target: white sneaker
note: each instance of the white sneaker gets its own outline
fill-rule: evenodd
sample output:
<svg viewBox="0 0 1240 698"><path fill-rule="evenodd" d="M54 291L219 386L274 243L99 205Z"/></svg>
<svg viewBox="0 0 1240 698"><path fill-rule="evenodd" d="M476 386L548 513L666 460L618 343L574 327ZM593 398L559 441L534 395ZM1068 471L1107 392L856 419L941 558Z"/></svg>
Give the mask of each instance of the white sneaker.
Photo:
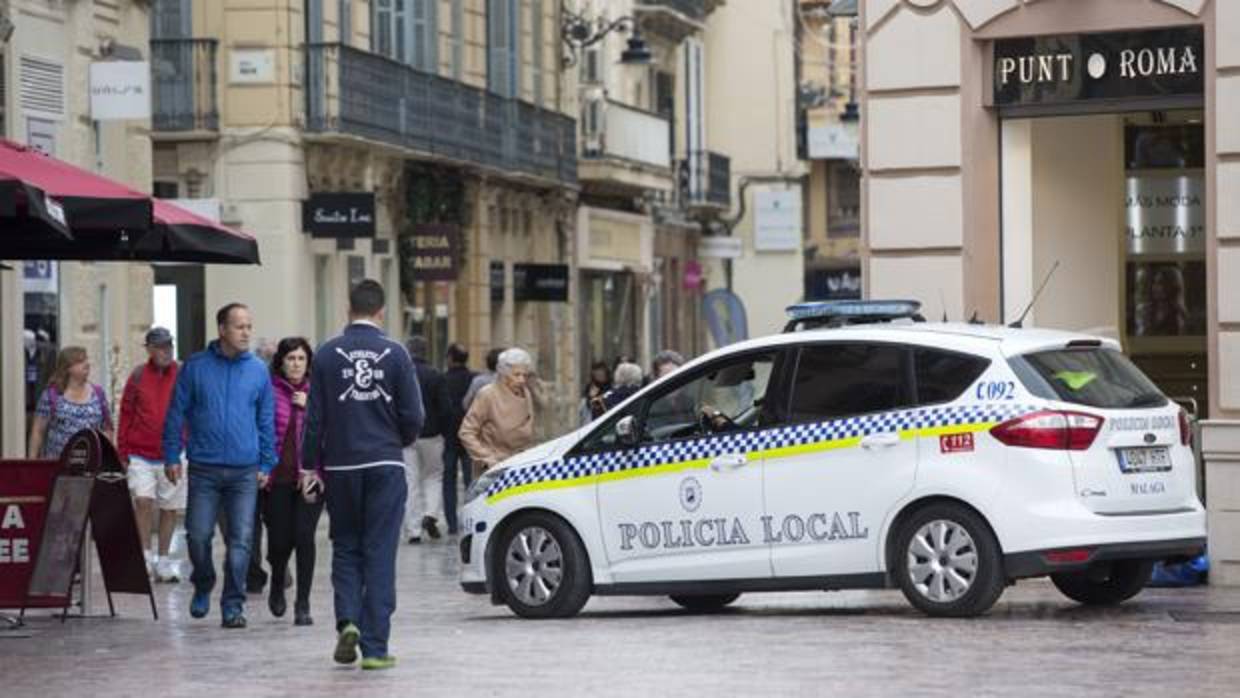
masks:
<svg viewBox="0 0 1240 698"><path fill-rule="evenodd" d="M177 561L169 557L165 557L158 560L155 567L155 576L157 581L163 583L178 583L180 580L179 565Z"/></svg>

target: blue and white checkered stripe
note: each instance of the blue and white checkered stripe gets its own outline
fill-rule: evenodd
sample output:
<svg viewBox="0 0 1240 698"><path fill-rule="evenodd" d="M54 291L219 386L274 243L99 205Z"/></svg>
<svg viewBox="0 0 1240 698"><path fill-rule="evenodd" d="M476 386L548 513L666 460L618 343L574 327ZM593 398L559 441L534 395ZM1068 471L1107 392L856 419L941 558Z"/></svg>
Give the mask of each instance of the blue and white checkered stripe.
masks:
<svg viewBox="0 0 1240 698"><path fill-rule="evenodd" d="M1028 405L983 403L923 408L861 416L823 422L797 424L770 430L721 435L644 446L634 451L614 451L573 457L506 471L487 489L486 497L492 497L513 488L542 483L565 481L706 459L722 453L759 453L783 448L860 438L877 433L903 433L938 428L1002 422L1036 410Z"/></svg>

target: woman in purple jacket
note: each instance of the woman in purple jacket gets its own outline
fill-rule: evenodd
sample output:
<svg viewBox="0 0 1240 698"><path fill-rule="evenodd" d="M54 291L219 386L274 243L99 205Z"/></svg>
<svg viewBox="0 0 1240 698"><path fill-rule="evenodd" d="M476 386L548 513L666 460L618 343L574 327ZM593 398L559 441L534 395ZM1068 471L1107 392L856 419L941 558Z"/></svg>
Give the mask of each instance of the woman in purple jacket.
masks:
<svg viewBox="0 0 1240 698"><path fill-rule="evenodd" d="M275 400L275 442L279 461L270 478L263 499L263 518L267 526L268 544L268 560L272 573L268 603L273 616L282 617L286 611L284 576L292 553L296 550L296 600L294 609L295 625L312 625L309 600L315 563L315 536L323 505L323 483L317 472L301 470L301 444L309 386L309 367L314 352L305 338L292 337L280 340L271 365L271 378Z"/></svg>

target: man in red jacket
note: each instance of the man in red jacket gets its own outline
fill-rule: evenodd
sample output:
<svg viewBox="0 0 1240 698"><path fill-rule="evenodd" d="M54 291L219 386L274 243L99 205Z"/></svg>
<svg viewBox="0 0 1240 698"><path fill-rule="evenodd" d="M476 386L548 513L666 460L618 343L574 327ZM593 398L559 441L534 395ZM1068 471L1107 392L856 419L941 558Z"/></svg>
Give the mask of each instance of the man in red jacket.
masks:
<svg viewBox="0 0 1240 698"><path fill-rule="evenodd" d="M183 479L175 484L166 478L161 442L166 414L177 381L178 365L173 358L173 341L170 331L162 327L153 327L146 335L145 346L149 357L147 362L135 368L125 386L122 397L118 434L118 453L127 470L128 483L134 502L137 525L146 558L158 581L179 582L178 568L168 556L171 540L179 515L186 509L186 484ZM159 541L157 554L151 554L148 549L152 525L157 508L159 512L158 534Z"/></svg>

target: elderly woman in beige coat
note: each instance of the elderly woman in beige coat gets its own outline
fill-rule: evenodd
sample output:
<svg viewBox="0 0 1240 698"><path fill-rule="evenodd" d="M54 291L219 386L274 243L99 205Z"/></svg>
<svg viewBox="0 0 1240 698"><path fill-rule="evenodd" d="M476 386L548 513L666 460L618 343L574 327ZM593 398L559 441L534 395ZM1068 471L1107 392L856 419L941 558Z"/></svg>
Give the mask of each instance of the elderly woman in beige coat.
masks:
<svg viewBox="0 0 1240 698"><path fill-rule="evenodd" d="M475 478L497 463L529 447L533 442L535 434L535 407L543 402L538 386L538 379L533 375L531 355L519 348L511 348L500 354L497 367L498 380L481 390L470 406L458 434L473 463L473 473Z"/></svg>

